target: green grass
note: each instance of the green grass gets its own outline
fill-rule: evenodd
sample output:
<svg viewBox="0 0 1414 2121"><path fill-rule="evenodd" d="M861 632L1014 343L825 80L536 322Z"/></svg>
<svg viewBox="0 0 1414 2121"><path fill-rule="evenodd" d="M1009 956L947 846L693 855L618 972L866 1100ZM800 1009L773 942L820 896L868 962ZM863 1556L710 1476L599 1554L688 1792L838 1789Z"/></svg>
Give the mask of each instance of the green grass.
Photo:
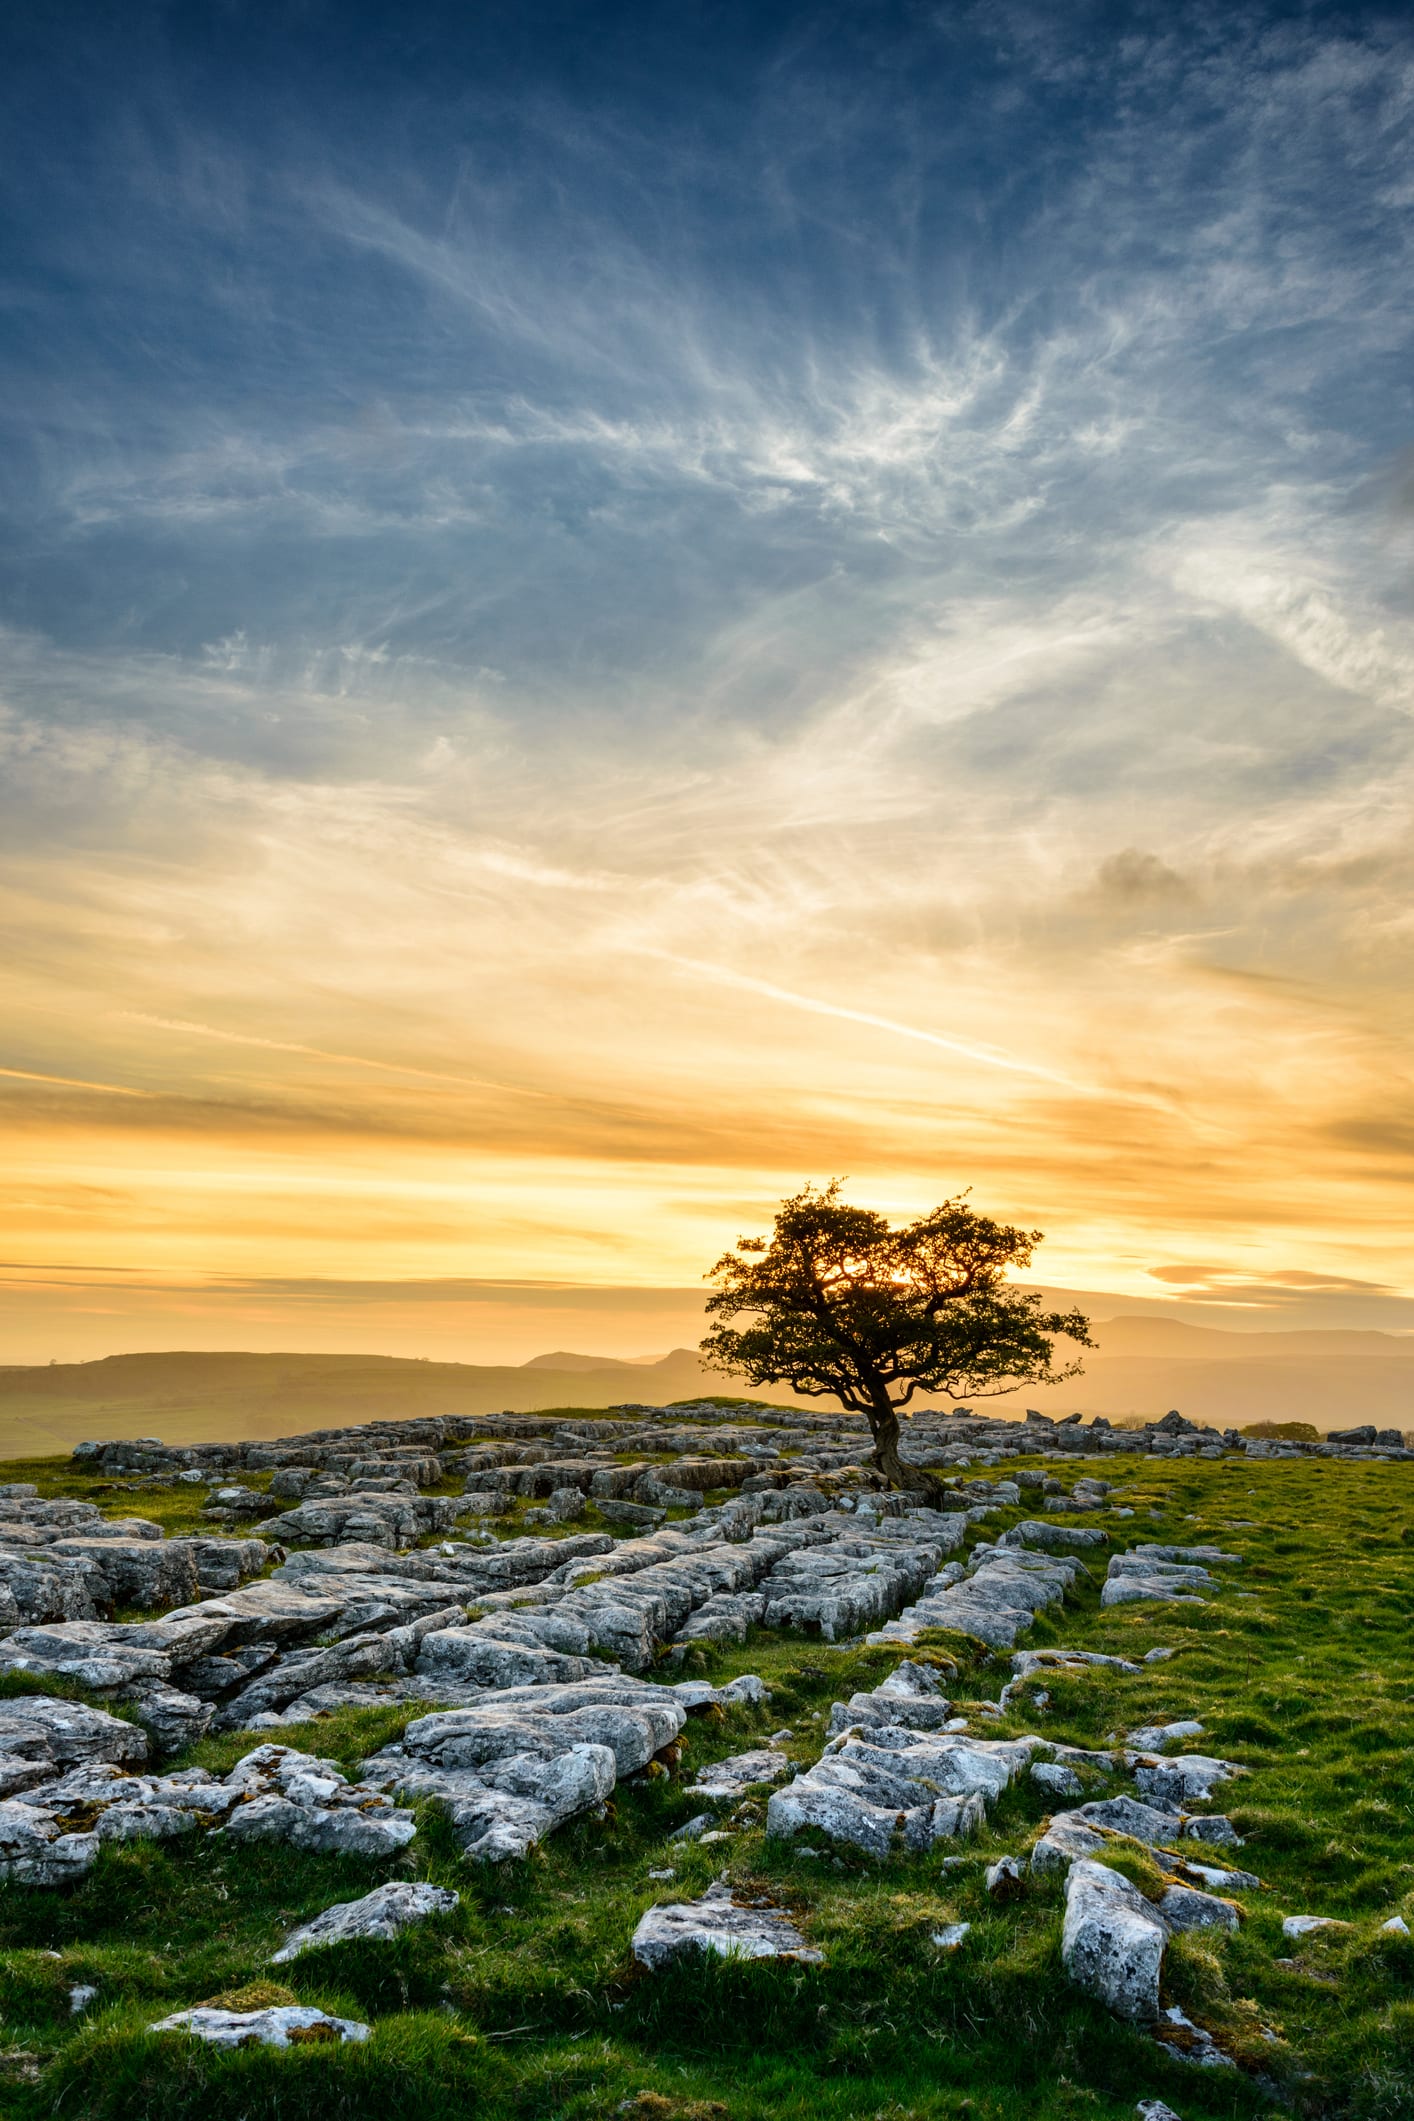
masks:
<svg viewBox="0 0 1414 2121"><path fill-rule="evenodd" d="M1046 1809L1029 1783L1008 1793L977 1843L886 1863L766 1841L759 1799L738 1808L731 1843L668 1848L666 1836L697 1808L682 1787L694 1769L790 1723L794 1758L815 1758L830 1702L885 1676L895 1655L764 1636L731 1653L694 1652L687 1670L760 1671L774 1694L768 1706L691 1718L683 1772L620 1785L604 1819L578 1821L526 1864L487 1872L464 1863L434 1812L390 1872L456 1886L458 1911L391 1944L346 1946L272 1970L297 1998L373 2024L366 2048L225 2054L144 2031L156 2016L269 1977L268 1957L293 1924L389 1875L390 1867L206 1840L107 1849L88 1880L64 1893L0 1888L0 2113L9 2121L451 2120L566 2121L625 2112L641 2121L870 2121L942 2121L1120 2121L1142 2096L1164 2097L1186 2121L1231 2121L1265 2112L1318 2121L1403 2121L1414 2109L1414 1941L1380 1934L1379 1924L1401 1908L1414 1927L1414 1669L1407 1650L1414 1603L1414 1481L1408 1468L1335 1463L1143 1462L1099 1465L1137 1512L1114 1527L1117 1540L1217 1541L1250 1556L1208 1607L1100 1609L1093 1583L1027 1638L1130 1653L1168 1643L1177 1655L1135 1677L1040 1678L993 1729L1097 1745L1138 1722L1200 1716L1205 1746L1252 1771L1224 1794L1247 1845L1237 1860L1267 1880L1238 1935L1178 1940L1166 1959L1167 1997L1222 2035L1246 2066L1219 2072L1187 2068L1071 1991L1060 1966L1061 1885L1038 1881L999 1905L982 1888L986 1860L1026 1848ZM627 1949L636 1920L655 1899L693 1896L722 1871L793 1906L827 1963L818 1968L711 1963L649 1977ZM349 1711L280 1735L353 1767L416 1711ZM959 1704L995 1695L1004 1672L962 1638L939 1638ZM1350 1925L1291 1944L1279 1934L1282 1915L1332 1914ZM234 1734L204 1742L188 1758L223 1771L252 1741ZM975 1926L957 1953L938 1954L929 1932L958 1918ZM100 2003L85 2021L70 2016L68 1988L96 1984ZM100 1501L156 1516L151 1494ZM672 1862L676 1878L655 1884L646 1872ZM1099 1774L1091 1794L1128 1786Z"/></svg>

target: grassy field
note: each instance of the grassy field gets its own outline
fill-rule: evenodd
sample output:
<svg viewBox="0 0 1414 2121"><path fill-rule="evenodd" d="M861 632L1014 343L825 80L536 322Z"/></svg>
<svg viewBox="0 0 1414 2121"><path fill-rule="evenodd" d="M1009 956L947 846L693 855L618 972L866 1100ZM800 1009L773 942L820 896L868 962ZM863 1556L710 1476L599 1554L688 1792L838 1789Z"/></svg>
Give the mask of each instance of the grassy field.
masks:
<svg viewBox="0 0 1414 2121"><path fill-rule="evenodd" d="M1048 1709L1022 1699L1002 1722L974 1718L974 1728L1096 1744L1139 1722L1198 1716L1207 1748L1250 1768L1226 1804L1268 1889L1248 1894L1240 1933L1175 1941L1166 1958L1166 1995L1222 2036L1243 2066L1204 2072L1177 2062L1071 1990L1060 1966L1061 1885L1037 1880L1000 1905L982 1889L986 1861L1027 1847L1046 1810L1033 1785L1011 1791L955 1871L936 1853L884 1863L766 1840L759 1800L729 1815L731 1842L670 1848L665 1837L697 1808L682 1789L692 1770L788 1723L797 1759L815 1758L830 1702L886 1675L896 1654L760 1636L743 1650L694 1657L716 1679L756 1669L773 1689L769 1705L691 1718L682 1771L621 1784L606 1816L565 1829L529 1864L487 1871L465 1865L435 1814L391 1871L457 1887L459 1910L391 1944L343 1946L274 1970L289 1997L373 2023L366 2047L225 2054L144 2028L162 2013L269 1981L268 1957L294 1923L390 1874L388 1867L206 1840L108 1849L83 1885L63 1893L0 1888L0 2111L8 2121L265 2121L440 2121L469 2113L534 2121L625 2114L640 2121L832 2121L967 2116L973 2121L1105 2121L1161 2096L1187 2121L1261 2114L1400 2121L1414 2112L1414 1941L1378 1927L1401 1908L1414 1928L1414 1468L1344 1464L1104 1463L1136 1513L1116 1534L1224 1544L1250 1558L1207 1607L1101 1609L1091 1586L1027 1638L1130 1653L1171 1644L1178 1654L1139 1675L1051 1681ZM791 1906L826 1959L822 1967L710 1963L652 1977L637 1970L627 1948L637 1918L654 1900L692 1896L721 1873ZM415 1711L349 1713L294 1729L289 1740L354 1766ZM974 1643L938 1638L960 1707L996 1694L1003 1674ZM181 1526L194 1497L176 1490L97 1498ZM249 1735L203 1742L189 1759L223 1769L250 1747ZM1337 1916L1349 1926L1288 1943L1282 1915ZM974 1925L960 1950L940 1954L930 1933L958 1918ZM67 1992L81 1982L100 1992L86 2018L71 2014Z"/></svg>

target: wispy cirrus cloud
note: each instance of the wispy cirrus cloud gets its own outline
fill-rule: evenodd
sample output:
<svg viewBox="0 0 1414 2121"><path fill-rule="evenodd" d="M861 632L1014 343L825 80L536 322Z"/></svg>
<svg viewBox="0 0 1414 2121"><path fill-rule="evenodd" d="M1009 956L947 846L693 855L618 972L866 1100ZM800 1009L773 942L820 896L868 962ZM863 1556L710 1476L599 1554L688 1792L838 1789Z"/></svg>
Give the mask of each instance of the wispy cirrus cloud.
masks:
<svg viewBox="0 0 1414 2121"><path fill-rule="evenodd" d="M1408 1165L1389 1123L1414 1065L1408 973L1412 632L1398 509L1411 286L1407 150L1414 44L1392 19L1302 24L1261 6L1169 18L1137 5L1124 37L1019 7L840 21L798 41L768 25L702 54L686 103L681 48L603 46L562 72L491 18L438 17L440 68L391 51L375 74L303 27L223 65L220 99L151 16L118 89L96 58L70 100L12 104L14 156L28 156L0 409L15 445L0 493L0 930L7 950L12 1198L36 1247L88 1223L111 1253L245 1271L273 1243L277 1269L357 1280L370 1249L412 1278L480 1268L689 1280L741 1206L833 1169L903 1205L965 1184L1061 1234L1069 1280L1142 1289L1151 1259L1233 1255L1266 1288L1298 1257L1353 1284L1398 1285L1389 1210ZM84 1189L95 1165L119 1176L107 1208Z"/></svg>

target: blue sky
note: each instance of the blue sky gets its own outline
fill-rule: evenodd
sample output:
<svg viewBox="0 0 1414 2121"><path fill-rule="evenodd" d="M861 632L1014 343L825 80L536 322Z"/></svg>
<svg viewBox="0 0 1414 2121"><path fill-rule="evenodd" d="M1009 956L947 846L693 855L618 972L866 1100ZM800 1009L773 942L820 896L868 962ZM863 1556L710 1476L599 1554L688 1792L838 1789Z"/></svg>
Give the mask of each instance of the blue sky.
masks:
<svg viewBox="0 0 1414 2121"><path fill-rule="evenodd" d="M17 1257L130 1264L160 1280L521 1274L676 1285L784 1189L841 1168L882 1204L922 1204L962 1183L1052 1232L1054 1279L1142 1292L1157 1268L1324 1277L1396 1299L1410 1174L1411 261L1413 36L1401 13L1323 8L68 6L6 30L0 451L0 827Z"/></svg>

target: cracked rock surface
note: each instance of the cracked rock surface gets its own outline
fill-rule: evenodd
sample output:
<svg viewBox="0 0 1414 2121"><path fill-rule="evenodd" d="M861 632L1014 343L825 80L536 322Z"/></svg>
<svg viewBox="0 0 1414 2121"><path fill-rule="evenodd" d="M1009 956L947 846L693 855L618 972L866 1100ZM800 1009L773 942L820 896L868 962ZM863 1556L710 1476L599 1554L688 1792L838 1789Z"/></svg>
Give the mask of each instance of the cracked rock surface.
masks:
<svg viewBox="0 0 1414 2121"><path fill-rule="evenodd" d="M767 1832L784 1838L813 1827L830 1839L850 1843L881 1859L891 1854L898 1840L915 1851L977 1830L989 1806L1027 1766L1038 1739L984 1741L938 1728L949 1705L939 1694L935 1673L912 1664L901 1665L882 1687L832 1710L831 1727L841 1726L817 1762L770 1796L767 1812ZM893 1716L917 1704L924 1707L926 1721L922 1729ZM868 1707L856 1722L845 1722L856 1702Z"/></svg>
<svg viewBox="0 0 1414 2121"><path fill-rule="evenodd" d="M636 1961L653 1971L682 1956L709 1952L725 1957L786 1959L819 1964L824 1955L808 1947L805 1937L784 1911L763 1900L738 1898L730 1886L719 1881L694 1902L666 1903L647 1910L634 1931L631 1948Z"/></svg>
<svg viewBox="0 0 1414 2121"><path fill-rule="evenodd" d="M389 1938L435 1914L452 1912L460 1903L457 1892L425 1883L390 1881L356 1900L335 1904L293 1932L280 1949L272 1955L271 1964L286 1963L308 1952L358 1938Z"/></svg>

